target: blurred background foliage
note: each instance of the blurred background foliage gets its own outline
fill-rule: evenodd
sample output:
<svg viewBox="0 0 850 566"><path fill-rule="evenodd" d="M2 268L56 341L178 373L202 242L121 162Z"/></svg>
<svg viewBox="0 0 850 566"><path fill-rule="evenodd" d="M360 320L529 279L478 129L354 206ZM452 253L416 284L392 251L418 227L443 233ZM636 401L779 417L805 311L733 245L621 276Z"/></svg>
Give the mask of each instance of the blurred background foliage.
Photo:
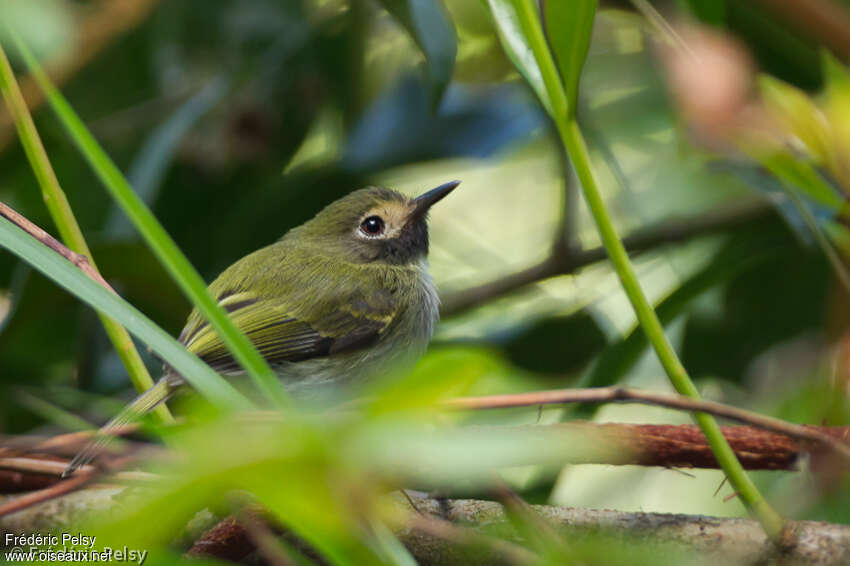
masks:
<svg viewBox="0 0 850 566"><path fill-rule="evenodd" d="M544 264L553 252L563 256L598 247L600 242L548 120L502 51L488 12L478 0L447 0L425 19L404 12L408 3L331 0L21 1L0 3L0 19L10 22L38 52L64 93L194 265L209 280L237 258L278 238L335 198L366 184L383 184L413 194L457 177L464 185L432 213L431 267L447 309L431 350L419 369L426 376L449 374L479 393L618 383L665 390L670 388L642 335L614 274L602 260L501 292L459 301L466 291ZM850 55L850 2L821 0L809 4L836 10L829 20L794 15L805 2L681 0L651 4L666 20L706 25L748 55L751 83L763 72L759 90L767 107L798 121L758 138L794 136L794 152L736 141L718 118L707 132L683 99L674 64L664 63L663 46L691 38L666 35L644 3L602 2L581 84L579 121L589 138L597 174L622 234L647 231L660 237L635 260L639 275L690 372L707 396L799 422L848 424L846 348L850 296L838 277L848 256L846 217L850 98L844 62ZM99 423L132 395L124 372L93 311L6 253L0 255L3 318L0 330L0 432L18 433L78 425L71 412ZM50 112L35 102L37 127L103 273L123 296L176 336L190 306L90 172ZM576 466L555 475L517 469L512 480L530 499L595 507L742 515L741 504L714 495L721 473ZM847 493L809 474L754 474L772 502L795 517L850 522ZM0 116L0 199L52 233L53 227L7 113ZM688 416L658 409L607 406L598 411L579 410L585 418L632 422L687 422ZM537 411L508 411L504 422L536 422ZM554 422L575 412L547 409L541 421ZM710 230L687 230L711 218ZM159 361L146 358L156 376ZM824 244L839 258L827 260Z"/></svg>

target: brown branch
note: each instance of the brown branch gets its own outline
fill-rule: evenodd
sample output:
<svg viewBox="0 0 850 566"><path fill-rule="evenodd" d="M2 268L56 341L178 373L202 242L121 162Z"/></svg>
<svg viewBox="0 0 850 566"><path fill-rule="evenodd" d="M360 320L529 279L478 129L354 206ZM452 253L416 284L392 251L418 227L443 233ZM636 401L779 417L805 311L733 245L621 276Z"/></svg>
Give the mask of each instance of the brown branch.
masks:
<svg viewBox="0 0 850 566"><path fill-rule="evenodd" d="M802 441L818 443L830 449L842 458L846 463L850 463L850 427L819 427L789 423L781 420L712 401L694 400L683 396L616 387L599 388L553 390L516 394L459 398L446 401L445 405L451 408L472 410L575 403L606 403L611 402L636 403L704 413L733 420L761 429L788 436Z"/></svg>
<svg viewBox="0 0 850 566"><path fill-rule="evenodd" d="M560 245L555 245L550 256L538 264L486 283L449 294L442 300L441 315L448 316L462 312L526 286L548 278L575 273L584 267L604 260L608 257L602 246L586 250L573 249ZM622 241L628 252L642 253L667 244L678 243L701 237L715 234L751 223L772 214L772 206L760 200L756 200L685 218L666 220L656 225L635 231Z"/></svg>
<svg viewBox="0 0 850 566"><path fill-rule="evenodd" d="M52 476L57 477L61 477L62 473L67 467L67 461L63 460L53 460L41 458L15 457L0 457L0 469ZM89 465L79 468L85 473L90 473L96 469Z"/></svg>
<svg viewBox="0 0 850 566"><path fill-rule="evenodd" d="M92 266L85 256L72 251L45 231L36 225L4 203L0 203L0 215L13 223L32 236L40 242L73 264L90 278L113 293L117 294L114 290Z"/></svg>
<svg viewBox="0 0 850 566"><path fill-rule="evenodd" d="M78 489L87 483L93 478L92 474L79 474L67 480L58 482L48 487L11 500L1 505L0 506L0 518L7 515L23 510L41 503L55 499Z"/></svg>
<svg viewBox="0 0 850 566"><path fill-rule="evenodd" d="M786 566L801 566L815 564L850 564L850 526L809 521L790 522L785 534L788 543L779 548L769 540L757 522L751 520L657 513L643 513L533 505L530 510L544 517L570 547L580 551L583 545L591 544L591 551L606 548L609 563L672 564L782 564ZM416 506L424 515L411 511L408 502L399 496L389 500L400 519L392 528L395 534L420 564L461 565L466 566L537 563L540 558L521 546L524 542L520 534L510 527L503 507L498 503L474 500L416 498ZM104 513L114 508L118 490L87 489L64 498L46 502L30 510L0 518L0 531L17 532L60 531L73 525L83 513ZM598 563L599 555L590 555L581 563ZM503 533L506 539L494 539L485 531ZM640 560L629 560L629 553L642 552Z"/></svg>

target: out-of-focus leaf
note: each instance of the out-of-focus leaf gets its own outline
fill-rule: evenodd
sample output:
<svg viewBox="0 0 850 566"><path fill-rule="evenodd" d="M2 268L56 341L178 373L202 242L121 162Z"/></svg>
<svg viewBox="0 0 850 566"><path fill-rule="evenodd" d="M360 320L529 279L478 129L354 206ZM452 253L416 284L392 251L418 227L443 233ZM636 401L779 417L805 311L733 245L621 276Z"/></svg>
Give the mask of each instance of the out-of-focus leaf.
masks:
<svg viewBox="0 0 850 566"><path fill-rule="evenodd" d="M16 30L40 57L49 57L68 48L73 41L74 21L69 5L61 0L4 0L0 6L0 43L10 44L9 30Z"/></svg>
<svg viewBox="0 0 850 566"><path fill-rule="evenodd" d="M597 4L597 0L571 0L567 1L549 0L544 3L545 11L545 22L548 39L559 67L568 104L567 111L569 116L575 115L577 107L577 100L580 76L589 48Z"/></svg>
<svg viewBox="0 0 850 566"><path fill-rule="evenodd" d="M410 553L401 543L395 535L381 522L373 521L371 526L380 552L379 553L387 558L389 564L393 564L397 566L417 566L417 562Z"/></svg>
<svg viewBox="0 0 850 566"><path fill-rule="evenodd" d="M192 127L226 92L227 82L220 77L213 80L199 92L184 103L162 124L153 131L142 147L140 152L131 165L127 175L129 181L141 199L149 205L155 201L156 193L181 141ZM109 236L119 238L132 235L133 231L120 209L115 207L107 221L105 231Z"/></svg>
<svg viewBox="0 0 850 566"><path fill-rule="evenodd" d="M718 25L725 23L726 17L726 4L725 0L687 0L687 3L690 7L694 15L700 20L709 24Z"/></svg>
<svg viewBox="0 0 850 566"><path fill-rule="evenodd" d="M777 228L775 219L767 223L748 228L733 236L704 268L693 275L671 294L655 307L662 324L669 324L685 311L693 301L708 290L734 278L747 270L752 269L781 254L788 244L788 239L777 239L775 235ZM603 352L586 379L582 380L581 387L601 387L618 383L640 358L648 346L646 337L640 328L636 328L624 339L612 345Z"/></svg>
<svg viewBox="0 0 850 566"><path fill-rule="evenodd" d="M533 89L549 115L553 115L553 105L543 80L542 73L531 47L521 25L517 7L516 0L486 0L495 23L497 31L505 52Z"/></svg>
<svg viewBox="0 0 850 566"><path fill-rule="evenodd" d="M578 371L600 351L604 348L607 342L605 334L594 319L585 309L571 315L544 319L512 336L503 343L504 352L514 364L532 371L549 374L550 376L560 378Z"/></svg>
<svg viewBox="0 0 850 566"><path fill-rule="evenodd" d="M401 375L391 372L364 383L356 397L376 399L371 409L377 413L408 411L421 408L432 409L440 400L469 394L472 387L479 381L510 372L509 365L491 350L472 347L450 347L434 349L419 362L413 370Z"/></svg>
<svg viewBox="0 0 850 566"><path fill-rule="evenodd" d="M716 312L706 313L698 312L691 316L686 323L682 345L682 361L695 375L712 376L738 381L744 376L747 369L757 356L773 345L823 327L828 311L828 300L831 278L829 267L822 255L795 244L785 229L784 235L774 227L762 235L763 251L752 250L761 253L773 251L769 261L765 261L731 279L724 290L722 304Z"/></svg>
<svg viewBox="0 0 850 566"><path fill-rule="evenodd" d="M778 179L763 167L747 162L726 160L712 163L712 168L720 171L729 172L749 186L758 191L765 193L786 222L794 231L799 240L808 245L816 245L815 237L798 207L796 207L789 196L787 187ZM828 226L837 214L833 208L816 202L810 199L806 199L806 205L810 212L816 219L819 225Z"/></svg>
<svg viewBox="0 0 850 566"><path fill-rule="evenodd" d="M132 306L85 275L75 266L39 242L9 221L0 217L0 246L4 247L72 293L104 314L113 318L148 345L190 382L195 388L209 399L220 406L241 409L250 407L250 403L227 382L214 372L204 363Z"/></svg>
<svg viewBox="0 0 850 566"><path fill-rule="evenodd" d="M848 204L840 195L834 186L827 182L811 165L800 160L787 153L774 153L760 159L761 163L772 173L783 182L800 189L806 196L819 203L828 206L838 214L847 210Z"/></svg>
<svg viewBox="0 0 850 566"><path fill-rule="evenodd" d="M783 125L789 133L797 137L806 147L817 164L826 160L831 153L828 126L824 116L812 99L799 89L782 81L766 75L761 75L758 82L760 93L768 111L776 121Z"/></svg>
<svg viewBox="0 0 850 566"><path fill-rule="evenodd" d="M832 135L829 154L831 169L844 185L845 190L850 190L850 159L848 155L850 151L850 73L846 67L825 50L822 59L826 82L824 110Z"/></svg>
<svg viewBox="0 0 850 566"><path fill-rule="evenodd" d="M373 170L408 162L452 156L488 157L511 143L524 138L545 123L538 108L522 97L516 88L505 86L492 89L486 94L476 93L457 85L450 87L436 116L428 112L428 101L419 82L413 79L402 80L398 87L372 104L355 126L346 144L342 161L345 169L356 172Z"/></svg>
<svg viewBox="0 0 850 566"><path fill-rule="evenodd" d="M451 78L457 52L456 36L452 23L440 0L380 0L384 7L406 28L425 56L431 90L431 100L432 108L438 108L440 99Z"/></svg>

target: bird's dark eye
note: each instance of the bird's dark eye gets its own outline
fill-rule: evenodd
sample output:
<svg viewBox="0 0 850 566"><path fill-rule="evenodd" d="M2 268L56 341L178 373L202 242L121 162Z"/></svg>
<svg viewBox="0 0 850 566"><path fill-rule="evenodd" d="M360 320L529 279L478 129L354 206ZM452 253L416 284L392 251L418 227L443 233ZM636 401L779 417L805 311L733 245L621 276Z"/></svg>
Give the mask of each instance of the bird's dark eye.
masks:
<svg viewBox="0 0 850 566"><path fill-rule="evenodd" d="M362 221L360 227L361 231L365 234L372 237L380 235L384 232L385 224L382 218L378 216L371 216Z"/></svg>

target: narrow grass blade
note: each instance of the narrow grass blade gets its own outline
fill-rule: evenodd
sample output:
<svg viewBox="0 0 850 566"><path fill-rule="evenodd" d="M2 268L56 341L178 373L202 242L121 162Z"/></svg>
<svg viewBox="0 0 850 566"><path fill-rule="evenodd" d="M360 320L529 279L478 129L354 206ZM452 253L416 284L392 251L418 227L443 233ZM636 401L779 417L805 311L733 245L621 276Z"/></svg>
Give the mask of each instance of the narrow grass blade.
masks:
<svg viewBox="0 0 850 566"><path fill-rule="evenodd" d="M218 406L236 410L243 410L251 407L251 403L225 380L194 355L189 352L176 340L131 305L92 280L69 262L33 238L7 219L0 217L0 246L7 249L67 290L100 312L121 324L171 365L193 386L203 395Z"/></svg>
<svg viewBox="0 0 850 566"><path fill-rule="evenodd" d="M86 256L93 268L97 269L94 259L74 215L66 196L59 183L15 78L13 71L4 51L0 45L0 90L15 121L21 142L41 189L44 200L65 244L74 252ZM103 326L137 391L142 392L152 387L154 383L130 336L125 329L108 317L100 316ZM153 412L162 423L172 422L173 418L164 403Z"/></svg>
<svg viewBox="0 0 850 566"><path fill-rule="evenodd" d="M163 264L184 293L214 328L223 342L266 398L278 405L288 404L289 398L276 375L245 335L234 324L225 311L208 292L206 284L151 212L134 191L118 168L102 148L60 92L54 87L29 50L12 30L16 45L34 78L46 94L47 100L90 165L112 196L134 224L158 259Z"/></svg>

